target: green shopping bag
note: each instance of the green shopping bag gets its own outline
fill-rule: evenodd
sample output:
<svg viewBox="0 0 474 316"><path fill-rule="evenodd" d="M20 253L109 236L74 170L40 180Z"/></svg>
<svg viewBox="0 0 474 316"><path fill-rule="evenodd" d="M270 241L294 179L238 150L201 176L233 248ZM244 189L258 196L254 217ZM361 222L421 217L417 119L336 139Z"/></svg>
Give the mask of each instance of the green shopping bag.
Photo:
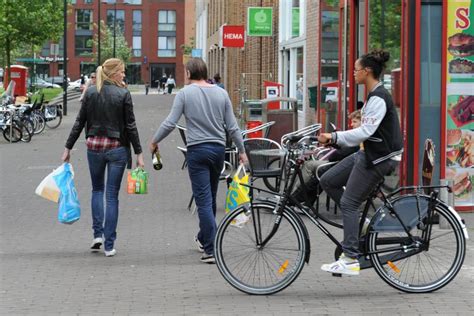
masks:
<svg viewBox="0 0 474 316"><path fill-rule="evenodd" d="M130 194L147 194L148 190L148 173L144 170L141 168L137 168L131 171L128 171L127 178L127 193Z"/></svg>

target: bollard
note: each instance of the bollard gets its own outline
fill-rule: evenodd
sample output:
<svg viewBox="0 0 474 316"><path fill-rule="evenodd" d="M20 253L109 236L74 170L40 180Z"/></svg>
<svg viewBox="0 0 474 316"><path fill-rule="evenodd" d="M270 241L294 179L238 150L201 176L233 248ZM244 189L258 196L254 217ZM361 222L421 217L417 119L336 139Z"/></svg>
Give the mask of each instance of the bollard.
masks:
<svg viewBox="0 0 474 316"><path fill-rule="evenodd" d="M442 188L440 192L440 197L441 201L445 202L447 205L454 208L454 193L452 192L448 192L448 188ZM454 184L454 180L450 179L441 179L440 181L440 185L446 185L452 188ZM442 217L440 217L439 224L440 229L445 229L449 228L446 220Z"/></svg>

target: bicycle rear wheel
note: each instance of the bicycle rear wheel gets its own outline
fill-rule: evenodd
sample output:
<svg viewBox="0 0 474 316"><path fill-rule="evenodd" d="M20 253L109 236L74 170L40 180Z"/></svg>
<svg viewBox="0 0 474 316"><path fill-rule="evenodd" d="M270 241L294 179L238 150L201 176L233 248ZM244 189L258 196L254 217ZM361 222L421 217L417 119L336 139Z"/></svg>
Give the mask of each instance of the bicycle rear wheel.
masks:
<svg viewBox="0 0 474 316"><path fill-rule="evenodd" d="M45 120L42 114L37 113L35 114L34 115L34 134L39 134L43 132L46 126L45 121Z"/></svg>
<svg viewBox="0 0 474 316"><path fill-rule="evenodd" d="M3 131L3 135L5 139L10 143L10 129L12 129L12 138L11 136L12 141L11 142L14 143L19 142L22 138L22 132L20 128L16 126L16 124L13 126L9 125L8 127L7 125Z"/></svg>
<svg viewBox="0 0 474 316"><path fill-rule="evenodd" d="M47 110L48 112L51 117L45 119L46 126L51 129L55 129L56 128L61 124L62 120L62 111L61 107L57 105L58 106L50 106L45 109L45 114Z"/></svg>
<svg viewBox="0 0 474 316"><path fill-rule="evenodd" d="M452 281L460 269L464 261L466 244L461 225L447 208L437 205L436 212L439 216L439 222L428 218L427 213L424 215L423 224L418 224L411 228L410 232L419 244L419 248L410 248L371 255L373 266L380 277L391 286L404 292L413 293L424 293L438 290ZM393 247L405 246L409 248L412 243L405 232L379 232L370 232L368 242L369 252L379 251ZM424 241L423 236L427 233L430 237L428 243ZM412 208L411 210L415 215L417 210ZM431 228L431 234L427 232Z"/></svg>
<svg viewBox="0 0 474 316"><path fill-rule="evenodd" d="M294 213L283 212L280 224L277 230L265 246L257 246L256 238L257 234L259 240L265 240L275 226L278 215L274 214L277 204L253 204L253 213L245 208L241 207L227 215L220 224L216 235L215 250L216 263L223 277L235 288L248 294L266 295L273 294L282 290L288 286L297 278L304 266L306 250L307 247L303 225Z"/></svg>

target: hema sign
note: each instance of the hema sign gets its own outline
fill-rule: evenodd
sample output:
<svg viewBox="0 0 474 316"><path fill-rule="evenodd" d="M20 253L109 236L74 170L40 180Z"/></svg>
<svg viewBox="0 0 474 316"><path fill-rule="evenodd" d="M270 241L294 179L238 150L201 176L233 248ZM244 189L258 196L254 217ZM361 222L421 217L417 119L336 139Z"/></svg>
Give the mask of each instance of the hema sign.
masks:
<svg viewBox="0 0 474 316"><path fill-rule="evenodd" d="M222 47L240 47L238 48L244 47L245 43L245 30L244 26L234 25L223 25L222 28Z"/></svg>

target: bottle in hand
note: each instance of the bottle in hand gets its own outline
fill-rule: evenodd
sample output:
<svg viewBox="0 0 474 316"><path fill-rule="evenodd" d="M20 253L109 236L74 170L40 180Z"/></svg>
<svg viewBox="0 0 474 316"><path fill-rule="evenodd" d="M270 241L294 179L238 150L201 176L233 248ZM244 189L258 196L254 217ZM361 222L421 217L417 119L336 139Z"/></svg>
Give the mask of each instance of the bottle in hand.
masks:
<svg viewBox="0 0 474 316"><path fill-rule="evenodd" d="M152 155L152 159L153 167L155 170L159 170L162 169L162 162L161 157L157 148L154 153Z"/></svg>

